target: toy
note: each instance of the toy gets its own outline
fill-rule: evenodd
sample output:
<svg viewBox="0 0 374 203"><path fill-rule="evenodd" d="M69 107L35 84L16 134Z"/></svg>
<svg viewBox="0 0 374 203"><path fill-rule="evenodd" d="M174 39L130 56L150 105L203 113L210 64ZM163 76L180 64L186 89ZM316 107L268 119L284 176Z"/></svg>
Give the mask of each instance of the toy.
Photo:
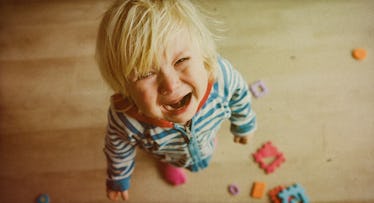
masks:
<svg viewBox="0 0 374 203"><path fill-rule="evenodd" d="M230 184L228 188L228 189L230 193L230 194L235 195L237 195L239 192L239 188L234 184Z"/></svg>
<svg viewBox="0 0 374 203"><path fill-rule="evenodd" d="M352 52L352 56L357 60L363 60L365 59L367 54L366 50L361 48L356 48L358 49L354 49Z"/></svg>
<svg viewBox="0 0 374 203"><path fill-rule="evenodd" d="M251 195L254 199L255 198L259 199L263 197L265 190L266 186L265 183L261 182L254 182L252 189Z"/></svg>
<svg viewBox="0 0 374 203"><path fill-rule="evenodd" d="M37 203L49 203L49 196L46 194L41 194L41 196L40 194L36 200Z"/></svg>
<svg viewBox="0 0 374 203"><path fill-rule="evenodd" d="M274 147L270 141L266 143L257 151L257 152L253 154L253 156L256 162L259 163L260 167L264 169L268 174L274 172L274 170L282 164L285 160L283 153L279 152L275 146ZM270 158L268 157L273 157L274 159L271 163L267 164L264 162L264 158Z"/></svg>
<svg viewBox="0 0 374 203"><path fill-rule="evenodd" d="M296 202L305 203L309 203L309 201L303 189L300 184L294 184L294 185L287 188L281 191L278 195L278 197L282 199L281 203L298 203Z"/></svg>
<svg viewBox="0 0 374 203"><path fill-rule="evenodd" d="M250 90L255 97L258 98L263 96L268 93L268 90L263 81L260 80L256 82L251 85L250 86Z"/></svg>
<svg viewBox="0 0 374 203"><path fill-rule="evenodd" d="M278 186L274 188L268 192L269 197L272 203L281 203L281 199L278 196L278 194L285 188L282 186Z"/></svg>

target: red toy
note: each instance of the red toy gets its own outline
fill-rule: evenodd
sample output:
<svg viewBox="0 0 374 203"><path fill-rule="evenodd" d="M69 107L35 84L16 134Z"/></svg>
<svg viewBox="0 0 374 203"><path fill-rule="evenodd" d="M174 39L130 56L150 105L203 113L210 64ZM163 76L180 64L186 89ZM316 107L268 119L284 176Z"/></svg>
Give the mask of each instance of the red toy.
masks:
<svg viewBox="0 0 374 203"><path fill-rule="evenodd" d="M271 173L285 161L285 157L284 157L283 153L279 152L275 146L274 147L270 141L266 143L257 151L257 152L253 154L253 156L256 162L259 163L260 167L264 169L265 170L267 174ZM270 158L273 157L274 159L271 163L267 164L264 162L264 158Z"/></svg>
<svg viewBox="0 0 374 203"><path fill-rule="evenodd" d="M281 203L282 201L278 196L278 194L285 188L282 186L278 186L274 188L268 192L268 194L270 198L272 203Z"/></svg>

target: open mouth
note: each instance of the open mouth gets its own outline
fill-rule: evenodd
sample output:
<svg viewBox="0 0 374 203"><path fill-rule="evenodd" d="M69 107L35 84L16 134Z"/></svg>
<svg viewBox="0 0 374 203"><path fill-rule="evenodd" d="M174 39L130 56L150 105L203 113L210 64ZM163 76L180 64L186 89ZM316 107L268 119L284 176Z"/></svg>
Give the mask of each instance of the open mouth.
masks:
<svg viewBox="0 0 374 203"><path fill-rule="evenodd" d="M168 111L178 111L183 109L188 106L188 105L190 102L192 95L192 93L188 93L190 94L185 95L182 99L175 103L171 104L166 104L162 106Z"/></svg>

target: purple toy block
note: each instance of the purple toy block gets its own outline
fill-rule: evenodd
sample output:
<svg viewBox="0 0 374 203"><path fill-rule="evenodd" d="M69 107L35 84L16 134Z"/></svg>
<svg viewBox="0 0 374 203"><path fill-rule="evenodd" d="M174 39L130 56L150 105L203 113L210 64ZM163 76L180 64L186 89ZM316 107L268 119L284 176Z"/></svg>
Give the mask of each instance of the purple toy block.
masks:
<svg viewBox="0 0 374 203"><path fill-rule="evenodd" d="M263 81L260 80L250 85L250 90L255 97L258 98L263 96L268 93L268 90Z"/></svg>

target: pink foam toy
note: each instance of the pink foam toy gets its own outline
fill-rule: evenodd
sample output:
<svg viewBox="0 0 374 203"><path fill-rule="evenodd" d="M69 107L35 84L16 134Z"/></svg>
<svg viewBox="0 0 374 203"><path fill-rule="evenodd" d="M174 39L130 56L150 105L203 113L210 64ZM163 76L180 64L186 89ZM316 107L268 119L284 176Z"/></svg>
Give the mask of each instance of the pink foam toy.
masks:
<svg viewBox="0 0 374 203"><path fill-rule="evenodd" d="M283 153L279 152L277 148L269 141L270 142L265 143L261 148L257 150L257 152L253 154L254 159L258 164L259 162L260 167L264 169L267 174L274 172L276 168L280 166L285 160ZM265 163L263 159L265 158L269 158L273 157L274 159L271 163L267 164Z"/></svg>
<svg viewBox="0 0 374 203"><path fill-rule="evenodd" d="M235 195L237 195L239 192L239 188L234 184L230 184L228 188L228 189L230 193L230 194Z"/></svg>
<svg viewBox="0 0 374 203"><path fill-rule="evenodd" d="M268 90L263 81L260 80L250 85L250 90L255 97L258 98L263 96L268 93Z"/></svg>

